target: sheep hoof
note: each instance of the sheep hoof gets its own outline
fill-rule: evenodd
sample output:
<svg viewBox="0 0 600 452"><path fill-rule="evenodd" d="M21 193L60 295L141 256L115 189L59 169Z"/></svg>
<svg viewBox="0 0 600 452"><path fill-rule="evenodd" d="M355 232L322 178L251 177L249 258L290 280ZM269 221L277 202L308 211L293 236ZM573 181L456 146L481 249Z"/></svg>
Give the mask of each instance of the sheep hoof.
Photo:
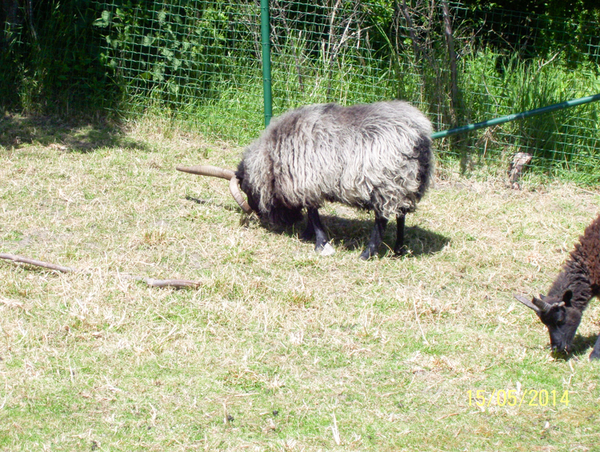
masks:
<svg viewBox="0 0 600 452"><path fill-rule="evenodd" d="M321 250L316 251L322 256L330 256L334 254L335 253L335 249L328 243L326 243L321 249Z"/></svg>
<svg viewBox="0 0 600 452"><path fill-rule="evenodd" d="M397 257L402 257L408 254L408 248L404 245L399 248L395 248L394 251L394 256Z"/></svg>

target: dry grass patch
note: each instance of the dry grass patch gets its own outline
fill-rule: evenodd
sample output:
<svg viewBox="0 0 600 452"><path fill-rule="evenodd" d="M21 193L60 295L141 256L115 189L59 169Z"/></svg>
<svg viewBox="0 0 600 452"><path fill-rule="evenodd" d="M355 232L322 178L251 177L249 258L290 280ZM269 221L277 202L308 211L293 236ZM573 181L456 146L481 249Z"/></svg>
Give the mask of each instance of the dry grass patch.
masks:
<svg viewBox="0 0 600 452"><path fill-rule="evenodd" d="M79 131L37 128L26 140L9 139L0 146L0 251L75 267L81 272L65 274L0 261L0 447L4 450L289 450L594 450L597 443L598 365L586 360L599 328L600 309L593 302L580 327L576 354L566 360L551 357L545 327L512 299L512 293L545 291L579 235L598 212L600 193L568 184L526 182L523 191L508 190L500 179L463 179L446 168L415 214L407 218L407 242L413 254L400 259L386 255L368 262L358 260L373 220L369 214L330 204L322 212L338 252L327 259L314 254L312 244L298 240L298 230L270 231L252 221L245 227L224 182L175 172L175 165L207 162L232 168L242 150L222 143L205 143L201 138L145 125L122 134L86 129L85 136L104 136L96 146L91 140L85 151L65 144L83 140ZM499 406L498 391L570 393L568 406L558 400L541 406ZM200 280L199 290L152 289L128 276ZM486 406L478 407L473 398L478 390L484 391ZM386 236L386 243L393 244L393 225Z"/></svg>

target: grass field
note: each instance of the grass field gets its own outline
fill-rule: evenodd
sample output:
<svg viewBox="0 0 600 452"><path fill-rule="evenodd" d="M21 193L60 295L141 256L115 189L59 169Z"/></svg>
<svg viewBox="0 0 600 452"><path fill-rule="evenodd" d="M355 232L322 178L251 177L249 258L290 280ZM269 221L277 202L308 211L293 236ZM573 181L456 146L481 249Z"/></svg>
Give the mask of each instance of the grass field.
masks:
<svg viewBox="0 0 600 452"><path fill-rule="evenodd" d="M66 124L13 116L0 121L0 251L76 268L77 272L65 274L0 260L0 449L8 451L139 450L149 451L218 450L283 451L351 450L478 451L594 451L600 442L600 366L587 360L600 328L600 309L594 301L583 318L571 357L552 357L547 332L531 311L517 304L513 293L544 293L585 226L599 213L600 191L554 181L525 180L522 191L507 189L503 180L483 177L461 178L451 167L438 168L434 187L407 221L408 256L396 259L386 254L365 263L358 258L372 225L371 214L332 204L322 210L337 254L322 258L297 237L299 230L270 231L253 221L241 225L241 214L222 180L204 179L175 171L175 165L209 163L233 168L242 150L231 143L209 143L161 123L134 125L122 133L107 127ZM149 287L131 276L190 279L201 283L195 291ZM393 224L385 241L393 246Z"/></svg>

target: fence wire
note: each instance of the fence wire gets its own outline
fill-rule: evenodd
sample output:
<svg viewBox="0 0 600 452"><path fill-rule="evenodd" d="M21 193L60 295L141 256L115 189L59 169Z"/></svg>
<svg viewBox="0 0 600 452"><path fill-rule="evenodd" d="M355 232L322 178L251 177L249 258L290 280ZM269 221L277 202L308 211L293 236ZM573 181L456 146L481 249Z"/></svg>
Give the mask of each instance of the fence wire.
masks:
<svg viewBox="0 0 600 452"><path fill-rule="evenodd" d="M525 14L498 8L472 8L456 2L415 0L403 2L388 0L327 0L323 2L271 0L271 20L273 113L277 115L288 109L309 103L332 102L348 104L398 98L408 100L429 114L437 131L600 93L600 38L597 20L575 22L545 15ZM243 145L259 134L263 125L260 23L259 1L192 0L152 1L96 0L99 16L95 24L104 39L103 55L116 80L123 86L122 111L127 114L157 114L189 122L194 128L214 138L233 140ZM517 153L532 154L531 170L593 184L600 183L599 104L591 104L437 141L440 159L459 163L465 171L482 165L504 171Z"/></svg>

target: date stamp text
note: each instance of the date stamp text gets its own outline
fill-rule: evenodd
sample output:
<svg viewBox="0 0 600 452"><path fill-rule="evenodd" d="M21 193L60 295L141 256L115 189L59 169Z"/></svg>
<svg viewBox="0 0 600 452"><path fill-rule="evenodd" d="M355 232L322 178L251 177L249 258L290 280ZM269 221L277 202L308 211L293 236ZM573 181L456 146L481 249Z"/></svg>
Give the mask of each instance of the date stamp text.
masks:
<svg viewBox="0 0 600 452"><path fill-rule="evenodd" d="M504 389L489 391L481 390L468 390L468 398L469 406L487 407L494 406L505 407L503 406L516 407L528 406L535 407L555 407L560 405L569 406L569 394L568 390L561 391L541 389L543 390L529 389L518 390L514 389Z"/></svg>

